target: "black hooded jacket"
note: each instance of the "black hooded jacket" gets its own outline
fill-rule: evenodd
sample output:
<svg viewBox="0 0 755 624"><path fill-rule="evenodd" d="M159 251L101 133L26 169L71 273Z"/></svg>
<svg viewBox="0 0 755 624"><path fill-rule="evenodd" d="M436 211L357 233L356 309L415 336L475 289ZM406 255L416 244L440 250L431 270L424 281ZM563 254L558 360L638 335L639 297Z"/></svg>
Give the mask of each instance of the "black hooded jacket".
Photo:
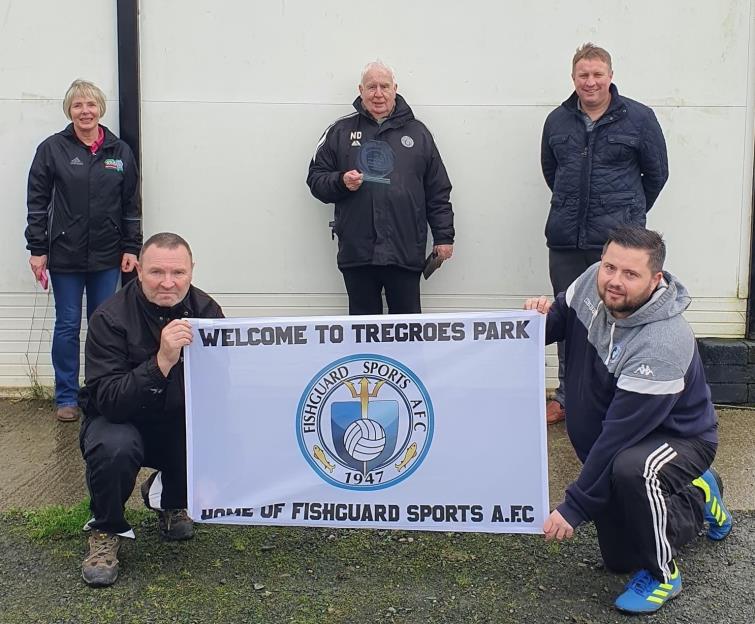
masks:
<svg viewBox="0 0 755 624"><path fill-rule="evenodd" d="M89 321L85 351L85 386L80 390L79 403L87 418L102 416L113 422L130 422L136 424L141 420L172 419L183 419L185 414L183 356L165 378L157 364L157 357L162 329L172 320L180 318L223 318L222 309L211 297L192 285L185 298L173 307L165 308L149 302L144 295L139 281L135 279L98 307Z"/></svg>
<svg viewBox="0 0 755 624"><path fill-rule="evenodd" d="M436 244L452 244L454 240L453 210L450 201L451 184L431 133L415 116L404 99L397 94L394 112L379 125L364 109L360 97L354 101L355 112L334 122L321 137L310 165L307 183L314 197L325 203L335 203L334 230L339 239L338 264L340 268L368 265L394 265L416 271L423 269L426 252L428 223ZM381 159L392 161L392 170L385 175L390 184L365 181L356 192L349 191L342 181L344 173L354 169L364 173L364 161L359 162L360 150L369 149L371 141L379 141L389 146L389 153Z"/></svg>
<svg viewBox="0 0 755 624"><path fill-rule="evenodd" d="M64 272L90 272L110 269L120 265L123 252L138 255L142 242L141 213L138 172L131 149L104 126L104 142L95 155L75 135L73 125L69 124L65 129L42 142L37 149L29 174L27 201L28 210L26 231L27 249L35 256L48 255L47 265L50 270Z"/></svg>

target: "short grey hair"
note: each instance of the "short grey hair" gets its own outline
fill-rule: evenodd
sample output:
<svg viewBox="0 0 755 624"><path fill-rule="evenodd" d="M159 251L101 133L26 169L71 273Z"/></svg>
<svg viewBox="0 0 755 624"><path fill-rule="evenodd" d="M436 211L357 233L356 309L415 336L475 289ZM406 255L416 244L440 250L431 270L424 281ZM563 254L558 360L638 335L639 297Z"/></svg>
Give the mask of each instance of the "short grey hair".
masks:
<svg viewBox="0 0 755 624"><path fill-rule="evenodd" d="M364 84L364 79L368 72L374 69L378 69L386 71L390 74L393 84L397 84L396 76L394 70L389 66L382 61L378 59L379 60L372 61L366 64L362 71L360 81L361 84Z"/></svg>
<svg viewBox="0 0 755 624"><path fill-rule="evenodd" d="M70 111L73 100L78 97L91 98L96 102L99 110L99 116L104 117L106 110L106 100L104 92L92 82L81 79L78 79L73 81L66 93L63 100L63 109L66 116L70 121L71 117Z"/></svg>
<svg viewBox="0 0 755 624"><path fill-rule="evenodd" d="M147 249L152 246L165 249L175 249L181 246L186 249L192 262L193 260L193 254L188 242L178 234L170 232L161 232L153 235L146 240L143 245L139 254L140 260Z"/></svg>

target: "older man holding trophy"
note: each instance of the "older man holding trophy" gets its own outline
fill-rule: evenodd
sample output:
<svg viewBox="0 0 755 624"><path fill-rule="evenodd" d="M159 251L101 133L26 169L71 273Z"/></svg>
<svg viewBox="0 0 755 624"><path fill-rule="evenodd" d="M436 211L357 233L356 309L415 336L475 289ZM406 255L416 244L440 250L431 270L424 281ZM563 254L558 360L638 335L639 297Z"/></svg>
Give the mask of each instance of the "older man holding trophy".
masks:
<svg viewBox="0 0 755 624"><path fill-rule="evenodd" d="M451 184L432 135L422 122L416 119L410 107L398 92L394 71L379 60L368 64L363 70L357 99L353 103L356 112L339 119L328 127L318 143L309 167L307 183L313 195L323 203L335 203L335 218L331 225L338 238L338 266L342 273L348 294L350 314L382 314L384 291L390 314L421 313L419 280L424 270L426 276L452 255L454 239L453 211L450 199ZM426 257L428 224L433 236L433 251Z"/></svg>

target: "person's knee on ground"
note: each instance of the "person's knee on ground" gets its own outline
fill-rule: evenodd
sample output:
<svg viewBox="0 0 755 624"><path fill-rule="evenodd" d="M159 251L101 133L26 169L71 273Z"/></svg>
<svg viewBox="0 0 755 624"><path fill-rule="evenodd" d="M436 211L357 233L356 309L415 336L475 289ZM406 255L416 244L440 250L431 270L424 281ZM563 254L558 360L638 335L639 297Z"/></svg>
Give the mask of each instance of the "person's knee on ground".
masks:
<svg viewBox="0 0 755 624"><path fill-rule="evenodd" d="M638 567L632 562L626 559L621 559L606 551L601 551L602 562L605 570L613 574L628 574L634 572Z"/></svg>

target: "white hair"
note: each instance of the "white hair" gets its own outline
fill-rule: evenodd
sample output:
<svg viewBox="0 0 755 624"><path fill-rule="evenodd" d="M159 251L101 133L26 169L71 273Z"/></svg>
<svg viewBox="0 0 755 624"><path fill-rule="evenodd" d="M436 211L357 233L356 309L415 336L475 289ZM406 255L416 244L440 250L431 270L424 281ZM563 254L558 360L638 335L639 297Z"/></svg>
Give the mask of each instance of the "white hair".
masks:
<svg viewBox="0 0 755 624"><path fill-rule="evenodd" d="M372 69L377 69L388 72L390 74L393 84L397 84L396 76L394 71L391 67L387 65L382 61L380 59L367 63L362 71L361 76L360 83L364 84L365 77Z"/></svg>

